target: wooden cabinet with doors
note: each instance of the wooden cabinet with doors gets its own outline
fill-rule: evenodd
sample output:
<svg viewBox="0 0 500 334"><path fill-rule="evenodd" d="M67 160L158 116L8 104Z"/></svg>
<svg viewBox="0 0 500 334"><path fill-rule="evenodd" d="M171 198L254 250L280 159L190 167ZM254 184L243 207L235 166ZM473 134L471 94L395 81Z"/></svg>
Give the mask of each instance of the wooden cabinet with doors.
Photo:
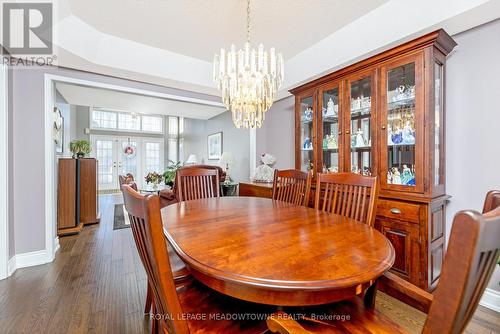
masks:
<svg viewBox="0 0 500 334"><path fill-rule="evenodd" d="M391 270L416 285L431 290L435 288L440 275L445 243L445 206L448 198L445 192L444 79L445 57L457 45L445 31L438 30L310 82L290 91L296 96L296 168L304 171L311 170L315 173L351 172L378 176L380 183L380 200L377 210L376 226L392 243L396 251L396 262Z"/></svg>

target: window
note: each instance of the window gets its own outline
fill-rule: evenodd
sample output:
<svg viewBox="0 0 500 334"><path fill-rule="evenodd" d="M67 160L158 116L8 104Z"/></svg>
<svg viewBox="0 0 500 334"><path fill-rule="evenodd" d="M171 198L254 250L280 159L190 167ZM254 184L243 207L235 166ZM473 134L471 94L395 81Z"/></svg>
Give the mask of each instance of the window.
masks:
<svg viewBox="0 0 500 334"><path fill-rule="evenodd" d="M117 127L117 116L115 112L93 110L92 115L92 127L95 128L113 129Z"/></svg>
<svg viewBox="0 0 500 334"><path fill-rule="evenodd" d="M119 113L118 116L118 129L123 130L125 130L140 131L141 127L140 121L140 117L138 115L130 114Z"/></svg>
<svg viewBox="0 0 500 334"><path fill-rule="evenodd" d="M174 117L170 116L168 117L169 121L169 134L172 135L178 136L178 117Z"/></svg>
<svg viewBox="0 0 500 334"><path fill-rule="evenodd" d="M175 163L178 161L178 140L176 139L169 139L168 142L168 160L169 160Z"/></svg>
<svg viewBox="0 0 500 334"><path fill-rule="evenodd" d="M117 111L97 109L93 109L91 113L91 129L101 129L122 131L129 132L138 132L142 131L152 133L163 134L163 116L149 115L138 115L134 113L130 113ZM177 131L177 120L175 125L172 123L175 128L171 129ZM172 117L173 119L177 119L177 117Z"/></svg>
<svg viewBox="0 0 500 334"><path fill-rule="evenodd" d="M162 133L163 131L163 118L160 116L142 116L142 129L143 131L152 132L157 132Z"/></svg>

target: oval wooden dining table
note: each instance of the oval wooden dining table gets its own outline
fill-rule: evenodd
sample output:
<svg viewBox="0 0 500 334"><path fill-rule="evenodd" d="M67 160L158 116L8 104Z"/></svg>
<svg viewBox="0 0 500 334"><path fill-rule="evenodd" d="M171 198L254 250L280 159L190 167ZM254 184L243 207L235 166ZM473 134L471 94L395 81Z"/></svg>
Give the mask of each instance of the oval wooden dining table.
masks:
<svg viewBox="0 0 500 334"><path fill-rule="evenodd" d="M377 278L390 268L394 262L395 252L389 241L377 230L359 222L309 208L263 198L249 197L223 197L188 201L164 207L161 211L165 234L171 246L188 267L195 279L220 293L251 302L281 306L301 306L325 304L347 299L362 294L365 298L365 303L373 304Z"/></svg>

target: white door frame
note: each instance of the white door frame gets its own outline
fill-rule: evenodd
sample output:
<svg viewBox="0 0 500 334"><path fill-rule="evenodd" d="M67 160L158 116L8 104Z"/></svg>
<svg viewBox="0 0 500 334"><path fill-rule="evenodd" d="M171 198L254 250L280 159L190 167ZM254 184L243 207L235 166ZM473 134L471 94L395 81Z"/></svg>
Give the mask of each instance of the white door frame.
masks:
<svg viewBox="0 0 500 334"><path fill-rule="evenodd" d="M146 153L145 144L149 142L152 143L158 143L160 146L160 170L163 170L164 166L164 153L165 147L164 138L158 137L150 137L140 136L140 132L129 136L119 136L95 134L90 134L90 140L93 146L96 140L110 140L117 144L116 145L113 154L115 162L117 165L114 170L113 181L116 187L111 189L119 190L118 180L118 176L120 173L121 164L123 163L123 156L118 152L122 149L121 145L123 141L131 140L136 141L138 145L137 150L137 172L134 176L137 182L140 187L144 186L144 171L146 170L144 153ZM95 157L95 151L93 151L91 156Z"/></svg>
<svg viewBox="0 0 500 334"><path fill-rule="evenodd" d="M55 176L54 165L54 153L52 135L52 113L52 109L55 104L55 83L59 82L86 86L142 95L147 96L179 101L194 103L205 105L223 107L223 103L206 100L156 92L152 91L105 83L45 73L44 78L44 96L45 102L44 125L45 129L44 133L45 139L45 196L45 229L46 233L45 244L46 262L53 261L58 245L58 239L56 235L56 200L54 185Z"/></svg>
<svg viewBox="0 0 500 334"><path fill-rule="evenodd" d="M6 278L9 274L8 270L9 254L9 235L8 220L9 212L8 208L9 203L8 160L9 145L8 106L8 68L5 64L0 64L0 149L0 184L4 184L0 189L0 279Z"/></svg>

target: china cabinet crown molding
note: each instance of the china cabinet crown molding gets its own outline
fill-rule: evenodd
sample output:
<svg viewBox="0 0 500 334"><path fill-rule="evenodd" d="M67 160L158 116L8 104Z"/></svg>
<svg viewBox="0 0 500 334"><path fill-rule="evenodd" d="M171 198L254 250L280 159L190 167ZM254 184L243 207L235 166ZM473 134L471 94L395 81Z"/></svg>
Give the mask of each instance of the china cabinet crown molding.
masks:
<svg viewBox="0 0 500 334"><path fill-rule="evenodd" d="M295 127L296 169L312 169L314 174L328 172L353 172L376 176L380 181L380 197L375 225L392 243L396 251L396 260L391 270L396 274L416 285L432 291L438 283L445 250L445 208L448 198L445 187L445 123L444 78L446 57L457 44L442 28L290 90L296 99Z"/></svg>

